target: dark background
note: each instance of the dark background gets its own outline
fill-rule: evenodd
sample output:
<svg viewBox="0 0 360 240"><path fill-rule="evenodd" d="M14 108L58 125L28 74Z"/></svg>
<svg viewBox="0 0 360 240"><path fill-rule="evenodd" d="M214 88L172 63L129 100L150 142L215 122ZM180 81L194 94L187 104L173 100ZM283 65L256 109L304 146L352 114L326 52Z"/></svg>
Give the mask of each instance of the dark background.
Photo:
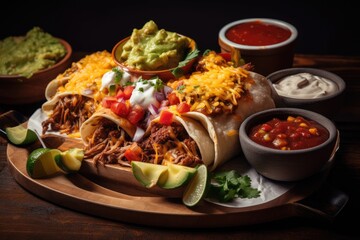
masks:
<svg viewBox="0 0 360 240"><path fill-rule="evenodd" d="M226 0L210 1L155 1L123 0L79 1L59 0L43 2L47 0L24 1L14 0L12 1L3 1L0 8L0 39L10 36L23 35L34 26L38 26L55 36L67 40L72 46L74 51L91 51L106 50L111 51L112 47L121 39L131 34L133 28L140 28L150 19L154 20L160 28L186 35L196 40L200 50L210 49L219 50L217 40L220 29L229 22L245 18L261 17L266 18L273 18L289 22L298 29L299 35L296 47L296 53L309 54L354 55L360 55L358 24L358 9L345 1L296 1L246 0L230 1Z"/></svg>

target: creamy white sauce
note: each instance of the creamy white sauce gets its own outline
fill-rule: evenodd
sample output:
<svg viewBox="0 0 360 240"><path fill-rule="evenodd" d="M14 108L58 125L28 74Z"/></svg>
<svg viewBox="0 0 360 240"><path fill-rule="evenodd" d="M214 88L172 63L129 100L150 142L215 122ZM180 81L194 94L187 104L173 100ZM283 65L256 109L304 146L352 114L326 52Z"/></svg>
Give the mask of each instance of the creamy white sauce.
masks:
<svg viewBox="0 0 360 240"><path fill-rule="evenodd" d="M102 78L102 82L100 90L101 92L104 88L105 89L110 87L108 86L115 85L116 73L112 69L104 74ZM131 80L131 77L129 73L125 72L124 71L122 77L120 80L118 84L119 84L122 86L124 86L127 82ZM119 71L121 71L120 69Z"/></svg>
<svg viewBox="0 0 360 240"><path fill-rule="evenodd" d="M155 96L156 89L155 89L154 85L156 85L156 83L157 79L151 79L153 80L140 81L136 82L136 84L135 89L134 89L130 98L130 103L132 106L136 104L140 105L141 106L145 109L146 109L152 104L158 107L159 103L156 99Z"/></svg>
<svg viewBox="0 0 360 240"><path fill-rule="evenodd" d="M274 87L278 94L278 95L288 97L303 99L309 99L323 97L334 93L339 89L336 83L328 79L308 73L298 73L284 78L273 84Z"/></svg>

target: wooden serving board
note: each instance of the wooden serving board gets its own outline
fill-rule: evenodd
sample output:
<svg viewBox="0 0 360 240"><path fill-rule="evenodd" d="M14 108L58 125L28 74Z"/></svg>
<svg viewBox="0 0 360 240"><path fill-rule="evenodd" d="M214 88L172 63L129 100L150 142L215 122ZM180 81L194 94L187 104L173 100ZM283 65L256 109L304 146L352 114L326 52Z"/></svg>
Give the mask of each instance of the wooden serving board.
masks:
<svg viewBox="0 0 360 240"><path fill-rule="evenodd" d="M17 147L8 143L7 154L10 171L17 182L31 192L53 203L81 212L114 220L151 226L182 228L207 228L246 225L272 221L294 216L308 216L315 215L322 216L324 213L298 203L318 189L327 177L328 171L323 172L304 181L296 183L290 190L270 201L253 206L237 208L226 207L205 201L193 208L189 208L182 204L181 197L182 189L171 190L155 189L147 189L139 185L131 173L131 169L118 166L94 166L91 160L84 160L81 169L78 173L66 175L59 175L44 179L31 179L26 172L26 163L29 152L41 146L37 143L26 148ZM67 138L49 140L45 142L54 144L48 147L64 150L70 147L81 147L82 145L79 141Z"/></svg>

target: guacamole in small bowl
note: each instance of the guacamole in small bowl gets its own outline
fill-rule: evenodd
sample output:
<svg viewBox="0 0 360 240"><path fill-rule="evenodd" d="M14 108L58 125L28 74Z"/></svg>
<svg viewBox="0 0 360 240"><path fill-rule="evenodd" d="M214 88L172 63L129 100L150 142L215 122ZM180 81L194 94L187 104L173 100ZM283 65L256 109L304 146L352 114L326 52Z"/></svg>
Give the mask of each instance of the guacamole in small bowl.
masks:
<svg viewBox="0 0 360 240"><path fill-rule="evenodd" d="M154 21L150 20L144 25L142 29L134 29L129 40L124 44L120 58L127 66L140 70L151 71L168 69L177 67L179 63L184 59L190 48L191 39L185 36L180 35L174 32L167 31L163 29L158 29L158 27Z"/></svg>
<svg viewBox="0 0 360 240"><path fill-rule="evenodd" d="M35 27L27 32L25 36L16 37L12 36L6 38L0 41L0 75L18 75L29 78L36 72L50 67L54 65L58 62L65 56L67 52L65 48L58 39L47 33L38 27Z"/></svg>

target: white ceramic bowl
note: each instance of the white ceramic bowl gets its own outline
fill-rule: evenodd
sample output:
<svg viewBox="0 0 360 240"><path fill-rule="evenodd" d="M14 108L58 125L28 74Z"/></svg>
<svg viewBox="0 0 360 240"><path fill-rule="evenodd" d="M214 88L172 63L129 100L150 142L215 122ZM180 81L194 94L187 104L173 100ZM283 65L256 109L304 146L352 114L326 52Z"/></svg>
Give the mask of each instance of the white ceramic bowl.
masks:
<svg viewBox="0 0 360 240"><path fill-rule="evenodd" d="M222 52L230 52L235 50L239 50L242 59L247 63L251 63L254 67L254 71L265 76L275 71L286 68L292 67L293 63L295 45L298 34L297 29L292 25L286 22L277 19L261 18L251 18L234 21L221 28L218 38L218 42ZM276 44L257 46L241 44L235 42L228 39L226 35L229 29L240 24L248 23L252 23L255 22L259 22L263 24L279 27L290 31L290 36L285 40Z"/></svg>
<svg viewBox="0 0 360 240"><path fill-rule="evenodd" d="M344 101L344 97L346 88L346 84L344 80L339 76L335 74L325 70L312 68L290 68L277 71L268 75L267 78L271 83L273 87L273 91L277 93L278 107L289 107L306 109L312 111L314 111L323 115L330 118L334 117L336 115L337 111L342 105ZM290 91L286 92L286 94L281 95L276 89L275 85L280 81L286 77L292 76L299 74L308 73L314 76L325 78L331 81L335 84L334 87L334 92L319 96L315 98L299 98L299 95L290 96ZM302 88L295 91L301 94L301 90L305 90L305 87ZM315 91L314 89L310 89L306 91L311 91Z"/></svg>

